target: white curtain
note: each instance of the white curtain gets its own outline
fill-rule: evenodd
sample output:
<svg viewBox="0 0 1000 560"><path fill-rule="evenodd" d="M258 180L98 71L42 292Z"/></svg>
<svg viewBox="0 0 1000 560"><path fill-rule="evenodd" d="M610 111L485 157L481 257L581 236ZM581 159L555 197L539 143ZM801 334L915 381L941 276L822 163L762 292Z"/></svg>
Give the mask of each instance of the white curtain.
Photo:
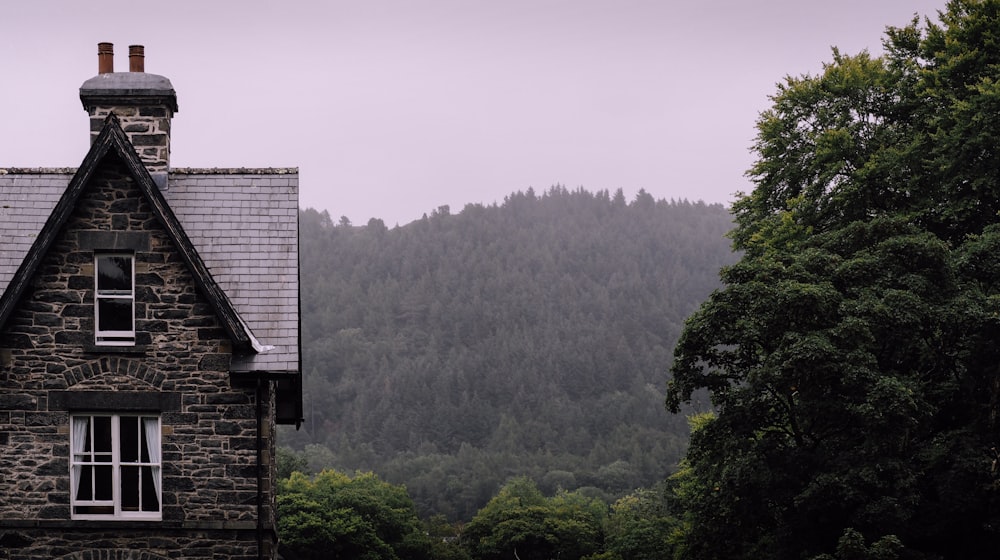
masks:
<svg viewBox="0 0 1000 560"><path fill-rule="evenodd" d="M82 474L82 465L78 463L84 460L83 455L85 448L89 427L89 417L83 416L74 416L72 419L72 457L71 462L72 466L73 482L72 496L74 500L77 498Z"/></svg>
<svg viewBox="0 0 1000 560"><path fill-rule="evenodd" d="M160 437L159 418L142 418L143 427L146 438L146 444L148 455L150 462L156 464L152 468L152 475L157 495L157 500L160 501L161 497L161 450Z"/></svg>

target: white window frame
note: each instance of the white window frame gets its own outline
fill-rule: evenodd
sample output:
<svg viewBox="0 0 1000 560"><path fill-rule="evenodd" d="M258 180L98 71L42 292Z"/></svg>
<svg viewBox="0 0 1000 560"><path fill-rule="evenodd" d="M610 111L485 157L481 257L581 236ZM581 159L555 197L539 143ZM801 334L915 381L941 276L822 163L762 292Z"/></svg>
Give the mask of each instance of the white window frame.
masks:
<svg viewBox="0 0 1000 560"><path fill-rule="evenodd" d="M135 255L131 253L115 252L96 252L94 256L94 321L95 345L112 346L133 346L135 342ZM99 278L99 265L101 257L119 257L128 258L130 263L130 287L129 291L121 290L100 290L98 286ZM127 300L130 304L130 314L129 318L130 330L121 331L101 330L100 307L101 300Z"/></svg>
<svg viewBox="0 0 1000 560"><path fill-rule="evenodd" d="M70 494L71 520L162 520L162 466L161 419L159 414L142 413L124 414L96 412L92 413L72 413L70 423ZM154 511L128 510L123 509L122 482L123 467L151 467L158 509ZM110 466L112 470L112 500L81 500L77 498L83 470L87 466ZM145 435L150 447L146 450L150 461L141 462L142 450L139 449L137 461L122 461L120 423L122 418L139 419L139 430L147 430L146 420L155 421L155 425L150 425ZM84 451L85 443L78 438L82 435L94 442L95 417L111 418L111 453L94 451L92 442L90 451ZM91 507L112 508L112 513L77 513L77 507ZM143 485L140 479L136 487L138 503L143 504ZM96 480L92 472L90 478L93 485L90 493L93 498L96 493ZM95 455L110 456L110 461L96 461ZM85 432L76 419L88 419Z"/></svg>

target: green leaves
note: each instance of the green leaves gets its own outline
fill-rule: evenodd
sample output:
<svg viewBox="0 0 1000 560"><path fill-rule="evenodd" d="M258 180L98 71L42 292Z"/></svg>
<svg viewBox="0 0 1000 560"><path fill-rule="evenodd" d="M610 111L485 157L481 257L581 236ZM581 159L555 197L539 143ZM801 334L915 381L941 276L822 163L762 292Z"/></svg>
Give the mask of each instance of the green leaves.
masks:
<svg viewBox="0 0 1000 560"><path fill-rule="evenodd" d="M750 250L771 238L766 232L782 229L772 225L776 216L784 223L790 214L801 230L819 232L835 221L875 217L897 192L899 186L880 181L877 192L866 179L873 176L889 177L882 164L896 148L902 126L892 118L897 108L899 72L865 53L847 57L835 50L833 60L819 77L787 77L775 97L773 107L760 117L755 148L761 157L748 173L757 185L753 192L737 201L734 208L739 226L733 235L737 248Z"/></svg>
<svg viewBox="0 0 1000 560"><path fill-rule="evenodd" d="M403 487L391 485L380 480L373 473L360 473L352 478L333 470L325 470L311 479L299 472L293 472L289 478L280 481L278 498L279 532L283 545L304 560L334 558L357 558L367 560L401 560L423 558L427 556L430 546L417 517L413 503Z"/></svg>
<svg viewBox="0 0 1000 560"><path fill-rule="evenodd" d="M581 493L561 492L551 498L544 497L529 479L519 478L508 482L465 528L463 539L474 558L484 560L499 560L517 557L523 560L544 560L550 558L577 560L587 555L597 553L602 545L603 533L602 529L606 515L606 506L598 500L584 497Z"/></svg>
<svg viewBox="0 0 1000 560"><path fill-rule="evenodd" d="M1000 334L1000 266L996 265L1000 247L1000 1L957 0L950 3L941 25L890 30L885 58L835 55L821 75L787 79L759 123L758 162L750 172L757 188L736 203L737 230L731 235L744 258L721 273L725 284L688 320L676 350L666 405L675 412L699 390L708 390L718 415L693 432L685 470L674 480L685 520L683 558L755 557L800 558L985 558L1000 544L997 479L983 467L998 442L1000 358L995 342Z"/></svg>

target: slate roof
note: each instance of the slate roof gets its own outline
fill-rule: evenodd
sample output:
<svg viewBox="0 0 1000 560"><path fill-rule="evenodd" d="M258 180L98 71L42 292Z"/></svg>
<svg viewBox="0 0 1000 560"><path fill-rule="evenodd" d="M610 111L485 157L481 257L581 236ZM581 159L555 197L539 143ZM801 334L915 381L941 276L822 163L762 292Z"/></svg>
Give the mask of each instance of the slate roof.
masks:
<svg viewBox="0 0 1000 560"><path fill-rule="evenodd" d="M163 194L215 279L261 343L274 348L266 352L235 357L231 368L235 371L298 371L299 312L298 235L298 169L171 169L167 189Z"/></svg>
<svg viewBox="0 0 1000 560"><path fill-rule="evenodd" d="M69 183L76 170L71 168L47 169L0 169L0 293L4 292Z"/></svg>
<svg viewBox="0 0 1000 560"><path fill-rule="evenodd" d="M298 240L298 169L260 169L171 169L167 189L159 191L213 279L264 351L249 352L234 356L231 366L233 372L299 373ZM44 169L0 168L0 293L4 292L78 170L71 168Z"/></svg>

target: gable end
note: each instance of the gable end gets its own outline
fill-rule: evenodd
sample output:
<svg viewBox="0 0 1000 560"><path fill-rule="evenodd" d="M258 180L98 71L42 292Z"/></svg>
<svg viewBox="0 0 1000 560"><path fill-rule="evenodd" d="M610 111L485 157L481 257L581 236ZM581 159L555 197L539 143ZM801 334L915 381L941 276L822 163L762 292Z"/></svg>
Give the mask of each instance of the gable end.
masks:
<svg viewBox="0 0 1000 560"><path fill-rule="evenodd" d="M81 194L103 159L111 154L119 157L152 207L155 214L174 243L195 280L198 288L212 305L235 350L245 352L257 352L262 349L226 295L213 278L126 136L116 116L112 113L107 118L101 131L23 260L0 299L0 330L4 327L38 269L39 265L73 211ZM141 234L116 234L112 232L95 232L92 237L86 238L88 243L111 243L126 247L145 243Z"/></svg>

